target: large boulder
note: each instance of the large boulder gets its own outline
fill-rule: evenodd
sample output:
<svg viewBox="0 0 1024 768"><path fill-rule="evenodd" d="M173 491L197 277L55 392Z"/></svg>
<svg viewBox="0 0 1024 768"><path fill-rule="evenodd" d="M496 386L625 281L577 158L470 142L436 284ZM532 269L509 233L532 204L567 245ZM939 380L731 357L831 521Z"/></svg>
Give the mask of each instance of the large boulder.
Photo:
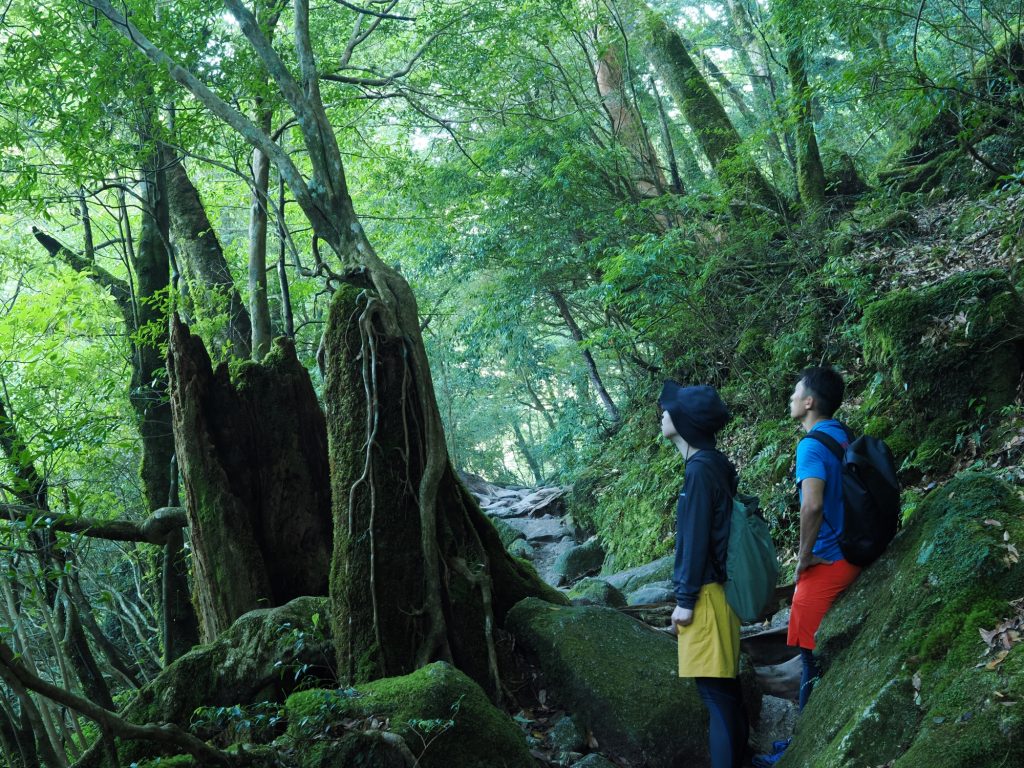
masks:
<svg viewBox="0 0 1024 768"><path fill-rule="evenodd" d="M571 583L584 576L599 571L605 557L605 552L598 538L594 536L585 542L564 551L558 558L553 566L553 570L559 584Z"/></svg>
<svg viewBox="0 0 1024 768"><path fill-rule="evenodd" d="M658 768L684 764L696 768L708 765L706 715L692 680L678 678L676 640L613 609L594 606L562 607L534 599L525 599L509 612L505 626L540 668L547 693L559 706L573 713L594 736L601 751L616 756L630 764ZM760 705L751 695L747 704Z"/></svg>
<svg viewBox="0 0 1024 768"><path fill-rule="evenodd" d="M122 717L136 724L167 722L187 729L198 707L231 707L262 702L282 702L297 685L333 679L334 648L330 634L328 598L302 597L276 608L254 610L243 615L213 642L196 647L163 670L154 680L139 690L121 713ZM161 754L162 748L154 742L122 741L118 745L122 765ZM110 765L101 749L91 749L77 765L82 767Z"/></svg>
<svg viewBox="0 0 1024 768"><path fill-rule="evenodd" d="M291 694L285 706L289 737L303 747L295 752L300 768L386 768L403 765L399 757L409 753L420 768L536 768L519 726L492 705L483 690L466 675L444 662L436 662L405 676L379 680L353 688L332 690L314 689Z"/></svg>
<svg viewBox="0 0 1024 768"><path fill-rule="evenodd" d="M816 637L826 670L801 716L793 741L779 768L855 768L884 765L893 768L978 768L1024 764L1024 647L1012 632L994 633L1009 618L1024 624L1021 603L1010 603L1024 594L1024 565L1018 562L1017 548L1024 540L1024 505L1017 491L993 476L969 472L930 493L880 561L867 569L827 615ZM991 651L984 640L990 636L997 648ZM1002 640L1004 653L996 653Z"/></svg>

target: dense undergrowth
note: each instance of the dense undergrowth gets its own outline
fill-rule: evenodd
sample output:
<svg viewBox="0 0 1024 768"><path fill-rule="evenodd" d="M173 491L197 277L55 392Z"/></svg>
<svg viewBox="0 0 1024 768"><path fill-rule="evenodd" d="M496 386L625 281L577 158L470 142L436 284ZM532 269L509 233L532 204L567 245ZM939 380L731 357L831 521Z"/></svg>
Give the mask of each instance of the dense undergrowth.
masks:
<svg viewBox="0 0 1024 768"><path fill-rule="evenodd" d="M880 187L845 210L835 210L824 230L794 229L768 238L760 231L751 236L748 222L737 221L723 239L737 240L707 273L687 306L660 335L679 338L664 373L687 383L711 382L720 388L735 417L721 436L720 446L738 466L743 490L757 494L783 548L792 551L797 539L798 500L792 479L793 457L800 429L788 416L788 397L800 369L808 365L829 364L843 372L847 382L846 401L837 415L855 430L886 438L901 466L906 517L930 489L961 470L987 468L1016 483L1024 480L1018 465L1024 440L1024 412L1019 387L1024 318L1019 293L1024 280L1017 243L1024 220L1024 197L1018 177L991 178L977 173L913 194ZM637 383L620 429L593 455L576 477L569 508L576 522L602 536L615 568L637 565L672 551L673 503L684 472L677 453L661 438L654 405L661 382L654 378Z"/></svg>

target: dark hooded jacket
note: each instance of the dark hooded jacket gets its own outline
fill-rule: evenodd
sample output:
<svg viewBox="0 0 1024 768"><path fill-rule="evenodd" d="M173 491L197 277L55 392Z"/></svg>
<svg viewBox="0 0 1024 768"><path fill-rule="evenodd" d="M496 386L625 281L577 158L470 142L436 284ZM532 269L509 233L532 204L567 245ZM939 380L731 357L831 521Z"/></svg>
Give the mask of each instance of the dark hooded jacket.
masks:
<svg viewBox="0 0 1024 768"><path fill-rule="evenodd" d="M677 606L693 610L702 585L714 582L724 583L726 579L725 567L731 518L732 499L737 490L738 478L733 464L720 452L712 447L698 451L686 461L684 485L678 499L676 515L676 541L673 577Z"/></svg>

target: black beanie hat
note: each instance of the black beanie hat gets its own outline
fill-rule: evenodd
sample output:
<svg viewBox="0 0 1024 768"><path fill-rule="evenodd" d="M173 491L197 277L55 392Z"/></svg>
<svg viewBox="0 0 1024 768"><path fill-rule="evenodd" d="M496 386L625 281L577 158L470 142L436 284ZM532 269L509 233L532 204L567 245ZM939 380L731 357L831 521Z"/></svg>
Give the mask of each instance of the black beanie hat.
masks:
<svg viewBox="0 0 1024 768"><path fill-rule="evenodd" d="M715 434L728 423L731 417L729 410L714 387L704 385L684 387L670 380L665 382L658 401L660 406L669 413L677 433L691 446L698 449L714 448L716 444Z"/></svg>

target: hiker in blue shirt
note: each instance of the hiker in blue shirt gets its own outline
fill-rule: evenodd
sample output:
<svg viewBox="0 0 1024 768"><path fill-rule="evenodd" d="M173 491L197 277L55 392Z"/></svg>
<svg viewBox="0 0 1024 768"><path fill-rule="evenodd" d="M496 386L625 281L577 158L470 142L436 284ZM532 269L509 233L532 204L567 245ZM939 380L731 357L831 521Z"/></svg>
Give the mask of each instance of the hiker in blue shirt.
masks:
<svg viewBox="0 0 1024 768"><path fill-rule="evenodd" d="M859 575L861 568L848 562L844 557L839 545L844 523L842 468L840 461L824 444L814 439L803 439L798 442L796 454L796 480L801 496L800 535L795 589L788 632L788 644L799 647L803 665L800 700L802 710L820 673L813 655L816 632L825 614L838 597ZM847 429L833 417L842 401L845 386L841 376L830 368L814 367L803 371L790 399L791 417L798 420L806 433L824 432L844 448L851 442Z"/></svg>
<svg viewBox="0 0 1024 768"><path fill-rule="evenodd" d="M815 635L824 616L838 597L856 578L862 569L846 560L838 544L845 524L841 462L823 443L806 437L798 442L796 452L796 481L800 495L800 535L795 587L788 629L788 645L798 647L802 663L799 708L803 709L821 673L813 652L816 646ZM830 368L812 367L802 371L790 399L790 416L798 421L808 435L820 432L832 438L845 450L851 439L846 429L834 416L843 399L845 385L839 373ZM789 741L775 742L773 754L754 756L755 768L768 768L780 759Z"/></svg>
<svg viewBox="0 0 1024 768"><path fill-rule="evenodd" d="M667 380L659 399L662 435L675 445L685 460L684 486L677 501L675 561L673 576L677 604L671 619L678 638L679 677L693 677L702 700L710 714L709 736L712 768L739 768L742 764L749 728L738 676L740 621L725 599L724 582L733 496L738 483L734 466L716 447L715 434L729 421L730 413L713 386L683 386Z"/></svg>

